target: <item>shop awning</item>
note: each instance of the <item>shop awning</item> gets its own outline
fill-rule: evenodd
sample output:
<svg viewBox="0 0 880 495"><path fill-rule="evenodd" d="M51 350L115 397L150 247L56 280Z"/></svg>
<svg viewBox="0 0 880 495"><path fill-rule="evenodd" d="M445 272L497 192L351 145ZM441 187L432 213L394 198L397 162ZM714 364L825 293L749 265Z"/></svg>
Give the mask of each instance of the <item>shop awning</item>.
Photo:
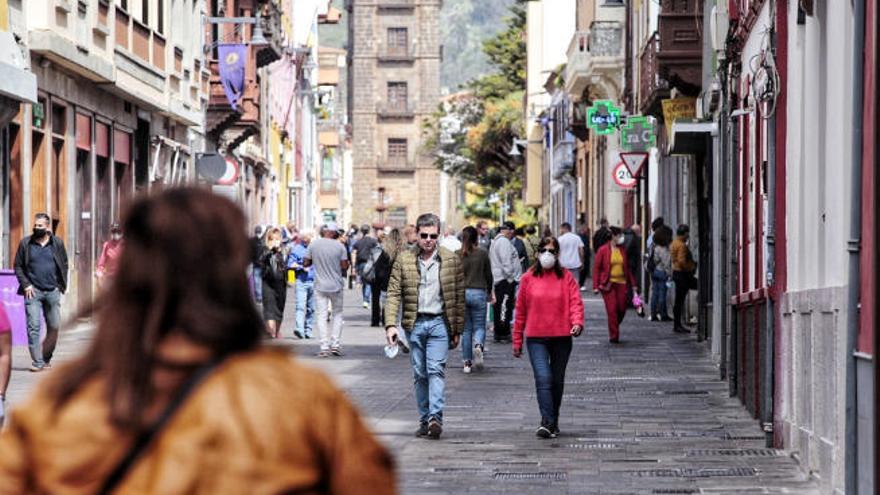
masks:
<svg viewBox="0 0 880 495"><path fill-rule="evenodd" d="M690 120L678 120L673 123L671 136L669 142L669 152L676 154L698 154L706 151L707 140L707 136L716 136L718 131L716 122L709 122Z"/></svg>

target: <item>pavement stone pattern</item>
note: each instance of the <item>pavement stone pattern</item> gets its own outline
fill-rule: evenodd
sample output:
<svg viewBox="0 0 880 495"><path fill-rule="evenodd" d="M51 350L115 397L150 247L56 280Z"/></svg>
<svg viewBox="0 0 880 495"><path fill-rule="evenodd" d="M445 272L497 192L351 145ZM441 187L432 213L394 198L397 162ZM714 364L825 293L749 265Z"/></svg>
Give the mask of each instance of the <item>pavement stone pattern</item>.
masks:
<svg viewBox="0 0 880 495"><path fill-rule="evenodd" d="M758 421L751 418L736 398L728 397L727 383L718 379L718 370L705 347L692 336L673 334L670 323L655 323L640 319L631 310L622 326L622 345L609 345L602 301L585 293L586 321L584 335L576 340L569 364L560 421L561 435L553 440L540 440L533 434L540 420L528 358L513 359L509 345L487 343L486 371L463 375L459 348L450 353L443 437L437 441L415 438L417 419L408 356L402 353L392 361L383 356L384 330L369 327L369 310L362 308L359 290L345 293L344 357L317 358L318 341L293 339L295 292L290 290L281 345L291 346L299 359L328 373L359 407L367 423L395 456L401 494L650 494L821 493L815 481L802 471L787 451L766 448ZM25 371L30 364L26 348L17 348L8 400L11 405L23 399L40 375ZM80 324L62 334L58 360L69 358L87 345L90 332L87 325Z"/></svg>

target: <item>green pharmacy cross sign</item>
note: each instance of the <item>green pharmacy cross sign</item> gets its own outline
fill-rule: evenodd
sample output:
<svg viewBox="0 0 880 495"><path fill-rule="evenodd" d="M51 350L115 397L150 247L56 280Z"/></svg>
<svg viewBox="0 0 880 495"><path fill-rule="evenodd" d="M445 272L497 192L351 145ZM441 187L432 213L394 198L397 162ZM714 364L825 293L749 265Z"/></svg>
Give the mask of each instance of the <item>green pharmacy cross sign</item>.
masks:
<svg viewBox="0 0 880 495"><path fill-rule="evenodd" d="M616 108L613 102L608 100L596 100L593 104L587 111L587 126L599 135L605 135L612 134L620 124L620 109Z"/></svg>
<svg viewBox="0 0 880 495"><path fill-rule="evenodd" d="M656 145L656 135L654 123L644 116L633 116L626 119L626 123L621 128L621 145L624 150L636 152L646 152Z"/></svg>

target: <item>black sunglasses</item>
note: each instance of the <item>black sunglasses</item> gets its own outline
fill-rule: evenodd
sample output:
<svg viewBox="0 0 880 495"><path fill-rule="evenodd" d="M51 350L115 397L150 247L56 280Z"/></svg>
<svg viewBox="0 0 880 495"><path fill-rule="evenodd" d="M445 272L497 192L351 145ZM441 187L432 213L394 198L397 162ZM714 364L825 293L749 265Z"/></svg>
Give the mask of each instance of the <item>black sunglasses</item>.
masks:
<svg viewBox="0 0 880 495"><path fill-rule="evenodd" d="M555 255L557 251L555 249L549 248L543 248L539 250L539 254L544 254L542 253L548 252Z"/></svg>
<svg viewBox="0 0 880 495"><path fill-rule="evenodd" d="M420 236L422 240L426 239L430 238L430 239L434 240L438 239L439 235L440 234L433 234L421 233Z"/></svg>

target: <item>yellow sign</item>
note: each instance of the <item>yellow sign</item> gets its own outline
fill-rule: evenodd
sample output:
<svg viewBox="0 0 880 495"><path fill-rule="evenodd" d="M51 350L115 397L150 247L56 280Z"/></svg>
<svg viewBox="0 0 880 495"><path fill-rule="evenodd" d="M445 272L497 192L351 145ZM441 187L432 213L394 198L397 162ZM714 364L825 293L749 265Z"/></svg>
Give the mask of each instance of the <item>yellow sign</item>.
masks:
<svg viewBox="0 0 880 495"><path fill-rule="evenodd" d="M0 0L0 31L9 31L8 20L8 0Z"/></svg>
<svg viewBox="0 0 880 495"><path fill-rule="evenodd" d="M672 133L672 126L674 121L678 119L693 119L696 115L696 98L676 98L670 99L662 100L662 109L667 133L667 137L671 137Z"/></svg>

